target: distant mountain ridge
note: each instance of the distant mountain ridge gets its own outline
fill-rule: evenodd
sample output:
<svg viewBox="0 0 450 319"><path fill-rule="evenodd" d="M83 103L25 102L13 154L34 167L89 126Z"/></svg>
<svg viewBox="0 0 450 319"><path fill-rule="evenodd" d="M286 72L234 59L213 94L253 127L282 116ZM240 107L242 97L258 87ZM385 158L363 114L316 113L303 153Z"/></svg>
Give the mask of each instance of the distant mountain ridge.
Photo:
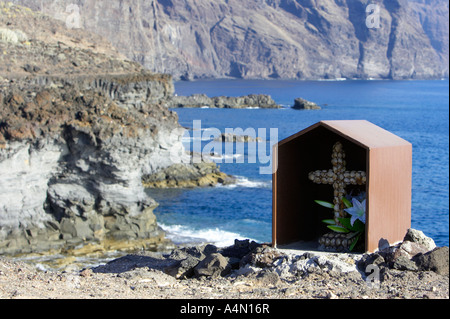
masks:
<svg viewBox="0 0 450 319"><path fill-rule="evenodd" d="M82 27L108 38L120 52L154 72L169 73L176 79L216 78L231 77L239 78L326 79L342 78L425 79L449 77L449 2L444 0L273 0L122 0L118 1L70 0L16 0L15 2L64 20L72 13L65 11L73 3L79 8L79 20ZM380 22L377 29L376 21L377 14Z"/></svg>

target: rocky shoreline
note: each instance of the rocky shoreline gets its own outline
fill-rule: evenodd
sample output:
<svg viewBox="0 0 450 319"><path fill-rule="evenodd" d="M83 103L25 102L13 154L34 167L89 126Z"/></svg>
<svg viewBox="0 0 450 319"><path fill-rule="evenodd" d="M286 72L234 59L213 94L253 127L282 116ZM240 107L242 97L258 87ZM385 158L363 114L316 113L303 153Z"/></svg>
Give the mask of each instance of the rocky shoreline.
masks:
<svg viewBox="0 0 450 319"><path fill-rule="evenodd" d="M167 103L168 108L235 108L239 109L246 108L281 108L269 95L261 94L251 94L247 96L235 97L230 97L220 96L211 98L204 94L194 94L190 96L173 96Z"/></svg>
<svg viewBox="0 0 450 319"><path fill-rule="evenodd" d="M186 163L186 170L198 169L196 179L212 181L211 174L217 179L226 178L217 168L199 169L191 165L182 143L183 128L179 125L177 114L167 109L165 103L173 96L174 88L171 75L150 73L137 63L125 59L105 39L81 29L71 30L62 22L26 8L9 3L0 2L0 173L0 255L17 255L33 253L55 254L60 253L75 254L136 249L157 250L168 246L164 231L158 226L153 211L159 204L145 193L142 176L150 176L180 162Z"/></svg>
<svg viewBox="0 0 450 319"><path fill-rule="evenodd" d="M299 299L449 299L448 247L436 247L424 253L416 253L408 248L413 246L424 251L434 245L421 232L410 230L401 244L372 254L355 254L284 250L246 240L236 240L234 245L222 248L209 244L177 248L165 253L143 251L118 258L102 265L84 269L61 271L39 271L29 265L5 258L0 259L0 298L19 298L132 299ZM411 269L402 267L405 259L415 264L417 268Z"/></svg>
<svg viewBox="0 0 450 319"><path fill-rule="evenodd" d="M184 188L207 187L212 187L219 184L224 185L235 183L235 178L220 171L219 167L214 162L202 162L195 164L174 164L151 175L143 176L142 182L145 188Z"/></svg>

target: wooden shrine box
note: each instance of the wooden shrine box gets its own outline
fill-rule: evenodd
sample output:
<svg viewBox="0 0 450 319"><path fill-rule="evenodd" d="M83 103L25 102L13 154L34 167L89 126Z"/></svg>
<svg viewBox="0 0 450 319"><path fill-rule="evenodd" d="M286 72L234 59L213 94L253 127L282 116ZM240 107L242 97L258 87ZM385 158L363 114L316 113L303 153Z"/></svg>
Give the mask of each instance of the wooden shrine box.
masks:
<svg viewBox="0 0 450 319"><path fill-rule="evenodd" d="M331 217L330 210L316 204L314 200L333 200L333 185L315 184L308 179L309 172L317 170L327 170L331 168L331 153L334 143L340 141L346 154L346 170L358 170L366 172L367 179L365 185L360 186L366 193L366 215L365 248L366 252L373 252L383 245L402 241L411 222L412 145L403 139L365 120L347 120L343 121L321 121L274 145L273 158L273 214L272 229L273 245L280 248L298 242L314 242L329 229L320 221Z"/></svg>

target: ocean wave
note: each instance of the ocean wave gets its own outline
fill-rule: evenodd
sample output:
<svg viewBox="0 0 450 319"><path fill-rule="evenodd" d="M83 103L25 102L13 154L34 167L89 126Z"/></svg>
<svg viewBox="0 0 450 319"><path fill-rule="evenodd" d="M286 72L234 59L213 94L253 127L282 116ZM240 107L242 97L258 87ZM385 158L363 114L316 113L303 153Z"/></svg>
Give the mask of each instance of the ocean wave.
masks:
<svg viewBox="0 0 450 319"><path fill-rule="evenodd" d="M166 237L173 241L176 244L203 244L210 243L215 245L218 247L225 247L233 245L235 239L243 240L244 239L250 239L243 237L237 233L219 229L220 228L215 228L195 229L187 226L181 225L172 225L158 224L166 233Z"/></svg>
<svg viewBox="0 0 450 319"><path fill-rule="evenodd" d="M232 184L224 185L219 185L216 187L233 188L241 187L244 188L271 188L272 186L272 182L271 180L267 181L263 181L251 180L246 177L240 176L235 176L236 178L236 183Z"/></svg>
<svg viewBox="0 0 450 319"><path fill-rule="evenodd" d="M216 161L220 161L230 159L236 159L246 155L242 154L216 154L212 155L208 154L204 154L204 156L206 156L210 158L211 160Z"/></svg>

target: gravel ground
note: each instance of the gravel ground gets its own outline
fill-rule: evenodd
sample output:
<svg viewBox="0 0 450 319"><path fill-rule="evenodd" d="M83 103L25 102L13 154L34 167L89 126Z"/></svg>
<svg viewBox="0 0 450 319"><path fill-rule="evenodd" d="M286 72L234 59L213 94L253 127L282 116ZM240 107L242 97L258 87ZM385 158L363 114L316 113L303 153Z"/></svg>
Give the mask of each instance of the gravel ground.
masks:
<svg viewBox="0 0 450 319"><path fill-rule="evenodd" d="M7 258L0 258L0 299L48 299L209 299L378 299L434 299L449 298L449 275L440 275L431 271L401 271L387 268L378 286L369 285L360 273L355 271L344 273L333 271L324 271L318 268L303 275L291 276L280 276L270 269L258 269L258 271L239 275L236 271L225 277L205 277L185 279L177 279L164 273L160 266L164 264L164 259L157 254L149 253L120 261L97 268L89 268L79 271L68 272L62 271L41 271L30 265ZM147 258L147 264L136 262L133 258ZM123 265L126 260L134 264Z"/></svg>

